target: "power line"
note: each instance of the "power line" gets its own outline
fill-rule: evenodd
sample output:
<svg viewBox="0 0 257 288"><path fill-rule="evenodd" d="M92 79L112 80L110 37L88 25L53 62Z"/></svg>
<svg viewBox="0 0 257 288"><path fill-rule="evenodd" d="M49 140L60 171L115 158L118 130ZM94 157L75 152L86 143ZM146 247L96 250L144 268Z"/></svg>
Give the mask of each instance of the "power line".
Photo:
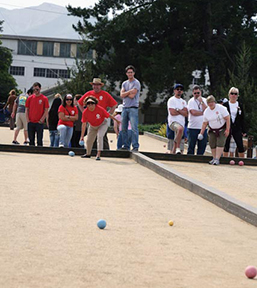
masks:
<svg viewBox="0 0 257 288"><path fill-rule="evenodd" d="M0 3L0 5L4 5L12 7L21 8L31 10L43 12L46 12L55 14L64 15L68 15L68 13L56 12L48 10L44 10L31 7L26 7L22 6L12 5L4 3Z"/></svg>

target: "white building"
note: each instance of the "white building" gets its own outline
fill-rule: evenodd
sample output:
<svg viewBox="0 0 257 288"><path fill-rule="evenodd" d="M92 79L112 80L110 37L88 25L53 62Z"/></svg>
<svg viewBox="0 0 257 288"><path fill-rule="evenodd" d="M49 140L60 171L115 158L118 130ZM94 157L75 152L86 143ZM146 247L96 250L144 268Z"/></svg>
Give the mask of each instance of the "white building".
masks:
<svg viewBox="0 0 257 288"><path fill-rule="evenodd" d="M2 35L0 39L2 42L2 46L12 49L13 61L10 68L10 73L15 79L18 85L18 89L25 91L29 89L35 81L42 84L42 90L50 89L56 86L58 80L71 78L68 69L75 65L75 57L80 58L80 51L79 47L83 42L82 40L66 39L62 39L43 37L17 36L9 35ZM89 58L93 57L92 53L87 57Z"/></svg>

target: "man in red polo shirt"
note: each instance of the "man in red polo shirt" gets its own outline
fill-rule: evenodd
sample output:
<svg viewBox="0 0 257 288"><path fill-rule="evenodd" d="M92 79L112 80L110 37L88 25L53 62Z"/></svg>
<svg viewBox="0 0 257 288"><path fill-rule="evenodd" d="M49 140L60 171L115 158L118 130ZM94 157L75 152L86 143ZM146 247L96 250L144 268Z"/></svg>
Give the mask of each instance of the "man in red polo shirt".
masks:
<svg viewBox="0 0 257 288"><path fill-rule="evenodd" d="M48 113L49 104L48 99L47 97L40 93L41 89L41 84L37 82L36 81L33 85L33 92L35 93L28 97L28 98L25 105L26 110L25 111L26 117L28 124L28 134L31 146L35 146L35 134L37 134L37 146L43 146L43 138L44 122Z"/></svg>
<svg viewBox="0 0 257 288"><path fill-rule="evenodd" d="M83 112L85 106L83 102L85 98L89 96L93 96L98 99L98 105L102 107L106 110L109 106L110 110L109 112L112 116L117 106L117 103L115 99L107 92L101 89L104 85L104 83L102 83L100 78L94 78L92 82L89 83L92 85L93 90L91 90L87 92L79 99L78 103L79 109ZM104 149L109 149L109 145L107 136L106 132L104 139Z"/></svg>

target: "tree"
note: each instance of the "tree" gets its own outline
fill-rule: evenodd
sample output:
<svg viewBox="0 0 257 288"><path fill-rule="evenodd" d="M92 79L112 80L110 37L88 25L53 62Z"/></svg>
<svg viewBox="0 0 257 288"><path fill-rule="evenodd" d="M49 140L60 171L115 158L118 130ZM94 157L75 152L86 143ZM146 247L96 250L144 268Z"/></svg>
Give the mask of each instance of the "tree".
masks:
<svg viewBox="0 0 257 288"><path fill-rule="evenodd" d="M229 82L228 68L233 70L235 66L235 56L238 43L244 39L251 46L257 46L255 34L256 24L255 16L257 11L257 1L233 0L198 0L194 1L188 0L181 1L171 0L101 0L92 8L74 8L69 5L67 8L70 14L82 18L74 28L82 36L88 41L87 48L96 50L98 56L96 60L96 66L97 71L105 74L111 82L125 79L124 68L129 64L133 64L137 69L137 77L149 88L147 103L149 104L155 100L158 93L165 95L171 93L174 81L182 82L186 86L190 84L192 80L191 72L197 69L203 71L208 67L211 85L210 92L217 92L224 81ZM251 73L257 78L257 68L251 67ZM257 50L253 51L253 58L257 59ZM112 17L108 16L112 13Z"/></svg>
<svg viewBox="0 0 257 288"><path fill-rule="evenodd" d="M0 92L0 101L6 101L8 94L11 89L15 89L17 86L17 84L15 80L9 73L9 67L11 66L12 60L12 54L10 50L8 48L1 46L2 42L0 40ZM2 27L3 21L0 21L0 32L2 32Z"/></svg>
<svg viewBox="0 0 257 288"><path fill-rule="evenodd" d="M239 100L243 105L246 117L245 121L247 129L249 134L254 136L255 141L257 141L257 94L256 81L252 78L250 73L251 69L253 63L252 58L251 48L246 45L245 40L239 48L235 58L235 67L233 71L228 70L229 78L229 87L235 87L239 89L240 96ZM223 87L224 95L227 95L228 90Z"/></svg>

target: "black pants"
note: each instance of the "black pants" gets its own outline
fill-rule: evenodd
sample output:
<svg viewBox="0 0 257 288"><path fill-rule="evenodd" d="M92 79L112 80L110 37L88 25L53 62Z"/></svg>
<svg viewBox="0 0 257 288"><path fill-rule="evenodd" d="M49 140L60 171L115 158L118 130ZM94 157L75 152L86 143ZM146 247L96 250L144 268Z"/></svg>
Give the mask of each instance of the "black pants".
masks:
<svg viewBox="0 0 257 288"><path fill-rule="evenodd" d="M28 125L28 134L30 142L29 145L31 146L35 146L35 134L37 134L37 146L43 146L43 136L44 124L36 123L29 122Z"/></svg>
<svg viewBox="0 0 257 288"><path fill-rule="evenodd" d="M228 137L227 138L224 149L224 152L229 152L230 142L230 140L232 135L236 143L237 147L239 153L243 153L245 150L243 146L242 132L241 129L236 129L232 127L232 128Z"/></svg>

